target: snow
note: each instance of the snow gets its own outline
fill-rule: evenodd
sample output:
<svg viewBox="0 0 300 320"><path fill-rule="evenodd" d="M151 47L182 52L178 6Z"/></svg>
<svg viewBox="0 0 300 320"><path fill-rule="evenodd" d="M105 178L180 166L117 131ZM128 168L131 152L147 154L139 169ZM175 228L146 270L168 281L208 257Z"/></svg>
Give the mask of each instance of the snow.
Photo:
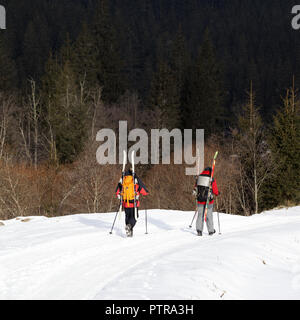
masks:
<svg viewBox="0 0 300 320"><path fill-rule="evenodd" d="M195 212L187 212L164 210L148 210L148 234L145 234L145 212L141 211L139 220L134 230L134 238L126 238L124 228L124 216L117 218L113 234L109 234L115 213L83 214L51 218L32 216L28 222L17 219L2 221L4 225L0 226L0 299L107 299L111 300L128 299L154 299L159 300L174 299L218 299L222 300L251 299L300 299L300 206L294 208L274 210L249 217L220 214L221 229L222 235L218 234L217 214L213 213L217 233L209 237L205 229L203 237L196 236L195 229L188 227Z"/></svg>

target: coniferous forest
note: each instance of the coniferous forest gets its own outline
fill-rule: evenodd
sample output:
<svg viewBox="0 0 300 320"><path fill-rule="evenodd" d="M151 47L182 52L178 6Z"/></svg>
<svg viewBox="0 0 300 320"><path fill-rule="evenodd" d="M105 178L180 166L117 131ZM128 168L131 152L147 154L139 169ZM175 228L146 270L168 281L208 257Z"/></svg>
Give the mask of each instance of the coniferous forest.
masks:
<svg viewBox="0 0 300 320"><path fill-rule="evenodd" d="M184 0L24 0L0 0L6 11L7 29L0 31L0 218L5 219L28 215L44 215L51 216L87 212L105 212L115 210L118 205L114 192L121 173L121 165L99 165L96 160L96 151L99 146L96 136L98 129L109 128L117 131L120 119L128 121L128 129L142 128L148 131L152 128L205 129L205 164L210 165L215 151L220 150L215 174L221 194L216 203L218 211L234 214L249 215L280 206L290 206L300 204L299 156L300 152L300 30L294 30L291 25L293 0ZM136 169L151 193L142 205L153 208L193 210L195 202L192 193L194 177L185 176L184 165L139 165Z"/></svg>

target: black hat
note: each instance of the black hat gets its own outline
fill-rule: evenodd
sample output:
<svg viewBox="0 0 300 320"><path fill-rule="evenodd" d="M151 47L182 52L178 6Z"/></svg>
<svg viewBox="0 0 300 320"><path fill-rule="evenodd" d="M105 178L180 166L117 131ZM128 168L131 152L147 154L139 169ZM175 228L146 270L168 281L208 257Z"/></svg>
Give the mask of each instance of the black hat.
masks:
<svg viewBox="0 0 300 320"><path fill-rule="evenodd" d="M133 171L132 173L132 169L130 169L125 172L125 176L127 176L132 175Z"/></svg>

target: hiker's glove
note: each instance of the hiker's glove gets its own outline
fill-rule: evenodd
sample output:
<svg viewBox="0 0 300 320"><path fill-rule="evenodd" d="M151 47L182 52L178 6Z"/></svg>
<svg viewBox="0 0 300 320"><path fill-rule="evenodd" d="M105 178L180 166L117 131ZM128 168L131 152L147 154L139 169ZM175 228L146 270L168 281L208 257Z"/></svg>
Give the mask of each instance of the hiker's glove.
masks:
<svg viewBox="0 0 300 320"><path fill-rule="evenodd" d="M136 199L138 202L139 198L139 195L136 195Z"/></svg>
<svg viewBox="0 0 300 320"><path fill-rule="evenodd" d="M119 193L117 196L119 200L121 199L121 195Z"/></svg>
<svg viewBox="0 0 300 320"><path fill-rule="evenodd" d="M194 189L192 193L196 198L197 195L197 191Z"/></svg>

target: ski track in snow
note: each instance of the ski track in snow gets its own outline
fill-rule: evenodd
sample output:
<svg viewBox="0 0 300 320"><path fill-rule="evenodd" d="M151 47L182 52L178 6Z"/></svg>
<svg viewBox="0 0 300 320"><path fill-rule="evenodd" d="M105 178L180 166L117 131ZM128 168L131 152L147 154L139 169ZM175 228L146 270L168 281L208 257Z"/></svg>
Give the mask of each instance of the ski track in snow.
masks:
<svg viewBox="0 0 300 320"><path fill-rule="evenodd" d="M148 210L148 230L149 234L145 234L144 212L140 210L140 217L134 230L134 238L126 238L124 228L124 216L117 218L113 234L109 234L115 213L99 214L85 214L51 218L39 217L31 217L29 222L22 222L16 219L4 221L5 225L0 228L0 299L154 299L158 300L173 299L300 299L300 206L288 209L275 210L249 217L245 217L220 214L221 228L222 235L218 234L217 214L214 215L216 234L210 238L205 230L203 237L196 237L194 224L192 230L188 226L195 212L188 212L161 210Z"/></svg>

